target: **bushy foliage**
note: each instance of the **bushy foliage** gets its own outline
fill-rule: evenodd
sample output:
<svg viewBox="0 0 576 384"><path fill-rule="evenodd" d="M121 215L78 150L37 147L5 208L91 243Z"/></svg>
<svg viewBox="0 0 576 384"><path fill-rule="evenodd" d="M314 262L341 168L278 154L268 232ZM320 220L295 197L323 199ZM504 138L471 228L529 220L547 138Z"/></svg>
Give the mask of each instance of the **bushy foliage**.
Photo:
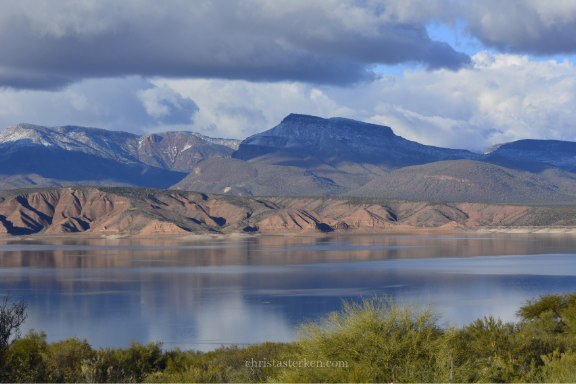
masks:
<svg viewBox="0 0 576 384"><path fill-rule="evenodd" d="M447 382L450 377L451 360L454 359L450 341L455 335L453 330L439 324L439 314L430 306L418 306L410 304L396 303L389 299L365 299L359 303L344 302L342 312L335 312L317 322L313 322L303 325L300 330L300 338L294 343L294 347L282 356L282 360L332 362L346 362L345 366L329 367L325 364L320 368L306 368L296 367L285 369L278 375L278 381L297 382L388 382L394 380L401 382ZM455 380L460 381L458 366L455 372Z"/></svg>
<svg viewBox="0 0 576 384"><path fill-rule="evenodd" d="M128 348L124 349L120 348L115 349L113 348L100 349L94 353L92 358L85 359L81 367L81 369L84 381L96 383L105 382L116 382L120 383L141 382L150 374L164 370L166 363L166 357L161 348L162 344L158 342L145 345L135 342L131 342Z"/></svg>
<svg viewBox="0 0 576 384"><path fill-rule="evenodd" d="M3 380L10 382L40 382L45 381L45 375L46 371L45 366L44 359L48 346L45 333L41 331L37 332L30 330L24 337L14 341L4 356L5 362L3 365Z"/></svg>
<svg viewBox="0 0 576 384"><path fill-rule="evenodd" d="M252 366L246 362L257 361L274 360L285 347L283 343L266 342L262 344L252 345L242 348L236 345L228 347L222 347L210 352L187 351L183 352L177 349L167 352L168 358L166 369L161 373L157 373L148 377L147 382L264 382L274 374L274 370L269 367Z"/></svg>
<svg viewBox="0 0 576 384"><path fill-rule="evenodd" d="M86 340L81 340L77 338L70 338L63 341L51 343L47 346L44 357L45 367L45 372L44 381L49 382L69 383L74 382L81 382L86 381L86 377L82 374L82 366L86 361L94 358L95 354L91 347Z"/></svg>
<svg viewBox="0 0 576 384"><path fill-rule="evenodd" d="M554 351L554 352L542 357L545 364L542 370L542 374L543 382L554 383L576 383L576 354L571 350L561 354L559 350Z"/></svg>
<svg viewBox="0 0 576 384"><path fill-rule="evenodd" d="M562 332L566 331L576 333L576 292L567 292L560 294L547 293L543 295L539 295L528 301L516 312L517 316L526 321L541 319L543 315L550 317L553 315L557 320L559 324L552 330L555 332Z"/></svg>
<svg viewBox="0 0 576 384"><path fill-rule="evenodd" d="M565 348L564 338L542 331L532 323L504 323L491 317L484 317L459 330L459 345L455 347L463 354L468 357L470 362L468 382L529 382L538 381L536 368L543 363L540 356L558 347Z"/></svg>
<svg viewBox="0 0 576 384"><path fill-rule="evenodd" d="M505 323L492 317L483 317L460 329L440 323L438 313L432 306L397 303L387 298L370 298L357 302L345 302L342 311L333 313L315 322L306 323L300 327L299 339L292 343L264 343L259 345L222 347L210 352L172 350L164 351L160 343L141 344L133 341L127 348L92 349L86 340L71 338L63 341L48 343L44 333L30 330L24 337L11 341L2 358L4 364L0 370L0 380L7 382L296 382L449 382L576 382L576 336L572 331L572 316L576 317L576 303L571 299L576 293L566 293L562 295L543 295L528 301L519 311L522 321L515 323ZM253 362L342 362L336 366L292 366L249 364Z"/></svg>

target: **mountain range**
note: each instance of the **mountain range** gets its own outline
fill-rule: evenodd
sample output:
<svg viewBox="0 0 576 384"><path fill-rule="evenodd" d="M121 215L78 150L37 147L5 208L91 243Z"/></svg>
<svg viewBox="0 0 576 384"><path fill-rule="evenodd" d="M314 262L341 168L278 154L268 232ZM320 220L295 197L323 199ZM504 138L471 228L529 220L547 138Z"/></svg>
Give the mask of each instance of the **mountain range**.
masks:
<svg viewBox="0 0 576 384"><path fill-rule="evenodd" d="M500 205L476 203L459 203L420 201L401 199L346 197L339 196L321 197L263 197L215 195L195 192L126 187L68 187L0 191L0 236L40 235L55 236L75 233L96 236L183 236L203 234L282 233L378 233L394 231L434 230L447 231L470 229L493 231L514 228L519 231L552 231L573 233L573 228L576 224L576 207L536 207L517 205Z"/></svg>
<svg viewBox="0 0 576 384"><path fill-rule="evenodd" d="M576 197L576 143L551 140L524 140L492 146L482 153L424 145L398 136L388 127L342 118L325 119L306 115L291 114L274 128L251 136L244 140L217 139L190 132L165 132L140 136L126 132L71 126L51 128L27 124L12 126L0 132L0 189L76 186L129 186L245 196L332 196L337 195L489 203L524 204L572 204Z"/></svg>
<svg viewBox="0 0 576 384"><path fill-rule="evenodd" d="M168 188L184 178L199 160L212 157L230 157L239 144L239 140L214 139L196 133L182 132L168 132L140 136L126 132L71 126L51 128L27 124L8 127L0 133L0 189L17 188L32 186L76 186L80 185L129 186Z"/></svg>

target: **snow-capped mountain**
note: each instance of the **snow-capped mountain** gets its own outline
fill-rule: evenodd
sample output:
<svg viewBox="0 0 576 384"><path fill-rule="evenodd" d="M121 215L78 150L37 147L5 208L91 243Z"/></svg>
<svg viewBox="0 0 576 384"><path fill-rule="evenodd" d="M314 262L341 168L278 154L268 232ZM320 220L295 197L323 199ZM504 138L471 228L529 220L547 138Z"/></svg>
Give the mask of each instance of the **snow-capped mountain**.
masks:
<svg viewBox="0 0 576 384"><path fill-rule="evenodd" d="M75 126L47 127L28 124L22 124L9 127L0 133L0 183L4 188L34 185L132 185L167 188L186 176L198 161L212 157L229 157L238 146L240 140L217 139L190 132L165 132L140 136L125 132Z"/></svg>
<svg viewBox="0 0 576 384"><path fill-rule="evenodd" d="M40 145L53 150L58 149L75 152L80 152L125 163L140 162L150 165L173 170L189 171L194 164L190 164L190 169L181 159L182 157L203 158L206 153L219 157L227 157L238 147L240 140L212 138L197 133L187 132L167 132L151 134L140 136L126 132L74 126L65 126L52 128L28 124L20 124L15 126L10 126L0 133L0 156L4 158L9 157L12 152L21 150L27 147Z"/></svg>

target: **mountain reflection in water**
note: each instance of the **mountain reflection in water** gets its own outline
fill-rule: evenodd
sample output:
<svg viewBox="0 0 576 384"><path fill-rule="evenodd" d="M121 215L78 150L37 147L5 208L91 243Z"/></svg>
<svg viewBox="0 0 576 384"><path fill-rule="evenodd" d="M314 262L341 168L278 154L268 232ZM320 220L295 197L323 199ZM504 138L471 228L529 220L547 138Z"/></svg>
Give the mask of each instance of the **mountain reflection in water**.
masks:
<svg viewBox="0 0 576 384"><path fill-rule="evenodd" d="M511 321L522 302L538 293L567 291L576 288L576 237L567 235L457 235L441 238L396 233L388 236L265 236L245 238L218 238L198 240L144 239L76 239L66 238L0 241L0 294L11 289L13 297L25 299L29 304L29 317L25 324L26 328L43 329L52 341L74 336L85 338L94 346L126 346L131 339L143 342L162 341L167 349L176 346L187 349L211 350L223 344L293 340L297 324L340 309L342 299L355 299L368 295L391 295L395 298L422 302L435 301L447 319L462 325L489 313Z"/></svg>

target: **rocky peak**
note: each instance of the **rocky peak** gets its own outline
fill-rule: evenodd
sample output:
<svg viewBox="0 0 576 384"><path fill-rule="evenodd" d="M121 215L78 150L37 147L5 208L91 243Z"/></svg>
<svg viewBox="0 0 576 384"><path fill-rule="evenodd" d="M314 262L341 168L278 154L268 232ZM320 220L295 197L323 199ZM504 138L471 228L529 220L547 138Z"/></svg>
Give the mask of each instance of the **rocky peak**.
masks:
<svg viewBox="0 0 576 384"><path fill-rule="evenodd" d="M29 124L21 124L8 127L0 133L0 145L4 144L17 142L20 141L20 144L31 145L36 144L48 146L54 144L47 134L41 130L42 127Z"/></svg>
<svg viewBox="0 0 576 384"><path fill-rule="evenodd" d="M10 162L15 155L24 158L38 158L38 164L50 164L48 158L55 155L59 159L68 158L75 159L79 156L89 155L99 159L111 160L124 164L149 166L181 172L190 172L196 163L204 158L217 157L229 157L239 144L239 140L212 138L197 133L187 132L171 132L153 133L141 136L128 132L68 125L57 127L46 127L29 124L20 124L6 128L0 132L0 161Z"/></svg>
<svg viewBox="0 0 576 384"><path fill-rule="evenodd" d="M314 157L323 162L339 166L338 164L373 164L385 169L396 169L402 166L421 164L434 161L454 159L475 159L481 156L465 150L456 150L429 146L407 140L395 134L390 127L362 122L340 117L326 119L309 115L290 114L277 126L269 130L251 136L242 142L238 150L231 157L248 160L262 157L263 161L271 162L276 153L279 158L291 158L289 162L279 160L278 164L297 164L301 160Z"/></svg>
<svg viewBox="0 0 576 384"><path fill-rule="evenodd" d="M318 130L336 130L342 133L345 131L350 134L373 134L387 136L391 137L395 135L390 127L374 124L367 123L351 119L339 117L335 117L326 119L314 116L299 114L291 114L284 118L278 126L272 129L280 127L290 130L296 130L300 128L306 128Z"/></svg>
<svg viewBox="0 0 576 384"><path fill-rule="evenodd" d="M380 146L382 142L398 138L389 127L366 123L344 118L332 118L326 119L313 116L297 114L290 114L277 126L269 130L251 136L242 142L242 146L252 145L276 148L303 148L315 150L332 149L336 146L346 145L351 146Z"/></svg>
<svg viewBox="0 0 576 384"><path fill-rule="evenodd" d="M327 120L319 117L308 115L291 113L282 120L281 124L287 123L285 124L321 124Z"/></svg>

